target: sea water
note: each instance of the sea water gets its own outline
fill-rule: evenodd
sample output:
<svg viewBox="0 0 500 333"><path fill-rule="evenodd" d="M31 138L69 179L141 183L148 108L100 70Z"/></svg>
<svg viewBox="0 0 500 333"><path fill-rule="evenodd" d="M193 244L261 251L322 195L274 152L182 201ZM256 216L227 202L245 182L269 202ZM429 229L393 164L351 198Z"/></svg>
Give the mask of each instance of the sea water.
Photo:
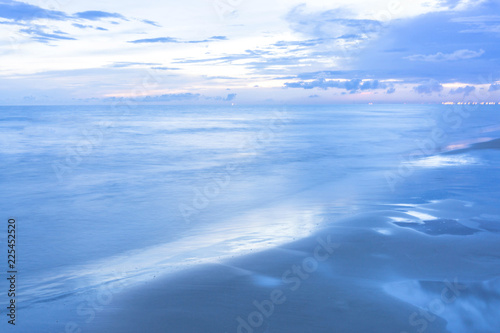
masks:
<svg viewBox="0 0 500 333"><path fill-rule="evenodd" d="M473 216L458 223L442 221L426 227L396 218L394 227L410 228L431 235L465 235L471 230L499 232L500 213L497 207L500 155L494 140L500 138L500 107L488 105L344 105L322 106L157 106L124 104L100 106L32 106L0 107L1 210L6 230L9 217L17 221L18 306L22 309L24 323L37 320L41 304L49 309L51 302L74 297L112 281L121 281L124 288L203 263L219 262L300 239L334 223L336 219L361 212L388 208L414 215L418 221L433 220L419 205L459 202L481 207L484 217ZM0 236L3 245L8 236L5 230ZM0 303L4 309L6 298L0 296Z"/></svg>

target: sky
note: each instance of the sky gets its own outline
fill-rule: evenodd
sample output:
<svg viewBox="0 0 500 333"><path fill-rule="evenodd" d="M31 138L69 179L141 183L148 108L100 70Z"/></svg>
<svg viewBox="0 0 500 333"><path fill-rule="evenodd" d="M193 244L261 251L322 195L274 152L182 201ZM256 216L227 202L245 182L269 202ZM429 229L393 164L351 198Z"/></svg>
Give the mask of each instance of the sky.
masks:
<svg viewBox="0 0 500 333"><path fill-rule="evenodd" d="M0 105L48 104L104 104L126 99L153 104L287 104L381 103L500 102L500 1L484 0L306 0L182 0L103 1L47 0L25 1L0 0Z"/></svg>

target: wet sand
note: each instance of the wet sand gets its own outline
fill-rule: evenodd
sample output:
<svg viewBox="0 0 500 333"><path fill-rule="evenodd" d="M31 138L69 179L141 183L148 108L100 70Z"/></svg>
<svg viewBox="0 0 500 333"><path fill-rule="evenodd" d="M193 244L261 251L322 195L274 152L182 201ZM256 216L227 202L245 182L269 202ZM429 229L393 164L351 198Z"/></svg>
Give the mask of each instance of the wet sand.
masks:
<svg viewBox="0 0 500 333"><path fill-rule="evenodd" d="M369 213L335 221L332 226L304 239L280 247L217 264L207 265L143 284L117 296L90 326L89 331L102 332L311 332L448 332L447 327L455 325L454 332L474 332L479 320L486 323L482 332L489 332L488 323L495 320L495 309L484 310L481 318L473 317L469 325L446 321L472 300L496 296L477 287L479 282L491 280L500 275L500 256L494 256L500 249L495 233L485 230L470 234L456 234L453 224L448 235L440 224L441 232L438 236L396 225L393 220L416 218L396 210L388 210ZM440 204L440 214L455 217L463 212L442 209L457 206L464 211L469 211L465 203L450 201Z"/></svg>

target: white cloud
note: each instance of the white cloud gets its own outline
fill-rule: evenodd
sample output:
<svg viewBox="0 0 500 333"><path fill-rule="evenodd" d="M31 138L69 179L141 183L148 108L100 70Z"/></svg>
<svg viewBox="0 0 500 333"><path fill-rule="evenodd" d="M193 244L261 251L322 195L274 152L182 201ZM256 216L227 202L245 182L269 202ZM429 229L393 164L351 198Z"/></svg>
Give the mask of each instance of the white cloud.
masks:
<svg viewBox="0 0 500 333"><path fill-rule="evenodd" d="M476 58L481 56L486 52L482 49L476 51L465 49L461 49L463 50L458 50L452 53L445 53L439 52L435 54L427 55L413 55L405 58L414 61L423 61L432 62L449 61L453 61L469 59Z"/></svg>
<svg viewBox="0 0 500 333"><path fill-rule="evenodd" d="M403 75L409 66L403 57L415 61L427 61L425 65L438 66L432 62L477 58L486 52L491 58L496 52L490 45L465 43L453 44L452 53L429 54L437 50L409 49L403 54L386 50L395 50L387 35L388 30L429 12L446 11L443 4L454 5L468 2L463 0L388 0L379 2L370 0L252 0L221 0L234 6L234 13L221 19L214 7L217 0L186 0L182 2L147 0L100 1L90 0L85 2L66 0L55 1L21 0L25 3L47 8L63 13L64 20L34 18L21 24L0 20L0 42L4 47L0 52L3 65L0 69L0 80L9 91L3 96L11 96L13 91L35 95L49 88L56 92L63 90L76 98L129 95L131 88L152 70L164 79L155 94L178 93L188 92L206 94L205 89L215 89L249 89L257 85L263 95L297 96L299 90L281 89L284 83L296 80L314 80L320 78L312 75L309 79L302 77L308 73L333 73L331 80L375 80L400 79L401 72L392 73L396 62L386 61L391 68L381 69L383 62L377 61L376 67L366 65L359 59L363 51L373 57L375 46L384 47L384 58L394 55L404 68ZM462 28L477 28L484 16L480 12L464 11L456 22ZM75 14L90 11L117 13L124 18L118 22L113 18L94 20L75 19ZM33 36L43 37L42 32L54 35L51 41L44 44L33 40ZM178 43L129 43L138 40L168 40L170 37ZM427 79L419 63L418 76L412 82L422 82ZM496 24L497 16L487 16L489 30ZM406 91L399 86L392 99ZM460 34L456 41L461 41L468 34ZM225 36L216 41L212 36ZM420 45L441 45L421 42ZM173 72L161 69L176 68ZM238 93L238 101L245 96ZM427 86L418 89L426 92ZM443 50L451 49L443 44ZM411 91L411 87L406 90L409 96ZM464 80L464 85L473 83ZM306 2L306 6L296 7Z"/></svg>

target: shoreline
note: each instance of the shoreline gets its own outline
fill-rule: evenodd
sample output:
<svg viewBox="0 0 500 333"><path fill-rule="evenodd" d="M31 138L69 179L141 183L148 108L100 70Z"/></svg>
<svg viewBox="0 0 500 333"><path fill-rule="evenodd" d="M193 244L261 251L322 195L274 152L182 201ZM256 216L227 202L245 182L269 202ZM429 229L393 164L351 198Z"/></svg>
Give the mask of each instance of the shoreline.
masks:
<svg viewBox="0 0 500 333"><path fill-rule="evenodd" d="M488 254L495 245L495 237L484 237L479 247L474 236L444 236L436 243L437 238L394 226L395 233L391 236L362 228L368 218L380 227L388 225L388 220L372 213L350 218L312 236L272 249L230 260L224 264L214 264L198 267L133 288L118 296L94 323L88 331L105 332L112 328L124 332L136 332L147 327L148 332L267 332L305 332L307 328L315 332L330 332L333 327L342 332L368 331L372 332L403 331L413 329L408 317L419 309L387 292L387 285L409 281L433 281L437 284L452 281L458 276L460 282L476 282L500 275L500 268L492 268L479 262L463 259L470 247L458 250L452 246L459 237L462 243ZM317 260L327 252L318 253L318 245L324 245L327 238L339 245L326 261ZM437 317L426 327L426 332L446 332L446 321ZM435 252L436 246L442 251L438 256ZM403 243L409 243L412 247L405 247Z"/></svg>

